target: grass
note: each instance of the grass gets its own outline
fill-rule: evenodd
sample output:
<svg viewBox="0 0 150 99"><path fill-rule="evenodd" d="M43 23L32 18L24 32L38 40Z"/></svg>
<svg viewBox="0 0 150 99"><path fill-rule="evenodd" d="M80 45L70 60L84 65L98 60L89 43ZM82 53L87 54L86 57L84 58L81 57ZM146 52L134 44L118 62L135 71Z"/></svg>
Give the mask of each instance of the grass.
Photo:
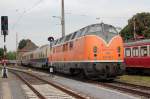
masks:
<svg viewBox="0 0 150 99"><path fill-rule="evenodd" d="M150 76L144 76L130 75L122 75L124 76L120 76L118 80L123 82L127 82L128 83L141 85L145 86L149 86L150 88Z"/></svg>

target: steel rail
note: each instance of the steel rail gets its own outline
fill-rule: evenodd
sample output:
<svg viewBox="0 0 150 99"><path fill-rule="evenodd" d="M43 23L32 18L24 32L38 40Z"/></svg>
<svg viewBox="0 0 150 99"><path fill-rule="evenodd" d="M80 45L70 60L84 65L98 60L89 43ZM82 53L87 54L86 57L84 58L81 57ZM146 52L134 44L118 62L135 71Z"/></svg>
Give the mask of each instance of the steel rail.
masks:
<svg viewBox="0 0 150 99"><path fill-rule="evenodd" d="M39 98L40 99L47 99L39 92L26 80L17 73L13 71L9 71L12 72L14 74L20 79L33 91Z"/></svg>
<svg viewBox="0 0 150 99"><path fill-rule="evenodd" d="M141 85L133 84L125 82L119 81L114 81L115 83L122 84L133 87L138 88L144 90L142 89L146 90L150 90L150 87Z"/></svg>
<svg viewBox="0 0 150 99"><path fill-rule="evenodd" d="M24 71L11 69L9 70L15 71L22 72L27 74L38 79L39 80L40 80L56 88L57 89L61 90L62 91L71 96L75 97L77 99L85 99L88 97L82 96L82 95L68 89L66 89L63 87L57 84L50 81L45 80L34 74L29 73ZM42 98L40 99L44 99L46 98Z"/></svg>
<svg viewBox="0 0 150 99"><path fill-rule="evenodd" d="M113 85L113 82L112 84L110 83L101 83L98 85L103 85L103 86L111 88L116 89L127 92L137 95L143 96L149 98L150 98L150 93L145 92L141 90L142 91L138 90L137 90L133 88L133 89L121 86ZM127 86L127 85L126 84L126 86Z"/></svg>

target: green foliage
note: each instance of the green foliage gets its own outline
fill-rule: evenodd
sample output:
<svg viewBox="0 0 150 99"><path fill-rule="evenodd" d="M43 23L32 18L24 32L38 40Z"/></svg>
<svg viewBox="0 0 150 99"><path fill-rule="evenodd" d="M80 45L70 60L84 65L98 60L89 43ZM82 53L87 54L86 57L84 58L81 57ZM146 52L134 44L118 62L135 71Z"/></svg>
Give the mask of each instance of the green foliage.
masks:
<svg viewBox="0 0 150 99"><path fill-rule="evenodd" d="M16 58L16 52L10 52L12 51L8 52L6 55L6 58L10 60L15 60ZM4 55L4 52L3 48L0 48L0 60L3 59Z"/></svg>
<svg viewBox="0 0 150 99"><path fill-rule="evenodd" d="M6 57L7 57L8 60L15 60L16 58L16 52L10 52L12 51L8 52Z"/></svg>
<svg viewBox="0 0 150 99"><path fill-rule="evenodd" d="M19 44L18 49L21 49L25 47L27 43L27 40L24 39L20 41Z"/></svg>
<svg viewBox="0 0 150 99"><path fill-rule="evenodd" d="M3 48L0 48L0 60L3 58L4 52Z"/></svg>
<svg viewBox="0 0 150 99"><path fill-rule="evenodd" d="M122 37L126 40L133 38L134 28L134 21L135 23L135 30L136 34L140 36L144 36L146 38L150 38L150 13L146 13L144 12L142 13L138 13L132 17L132 18L128 20L128 25L124 27L124 28L120 33Z"/></svg>

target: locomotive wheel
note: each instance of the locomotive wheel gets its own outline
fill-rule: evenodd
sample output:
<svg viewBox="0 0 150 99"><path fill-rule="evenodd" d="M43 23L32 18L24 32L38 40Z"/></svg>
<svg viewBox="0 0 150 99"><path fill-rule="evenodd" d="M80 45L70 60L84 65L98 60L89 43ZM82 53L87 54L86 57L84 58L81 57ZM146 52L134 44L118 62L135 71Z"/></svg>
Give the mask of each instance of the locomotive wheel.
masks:
<svg viewBox="0 0 150 99"><path fill-rule="evenodd" d="M87 75L86 75L84 70L82 69L80 69L80 71L79 75L80 79L88 79Z"/></svg>
<svg viewBox="0 0 150 99"><path fill-rule="evenodd" d="M70 70L70 74L71 76L75 76L75 69L71 68Z"/></svg>

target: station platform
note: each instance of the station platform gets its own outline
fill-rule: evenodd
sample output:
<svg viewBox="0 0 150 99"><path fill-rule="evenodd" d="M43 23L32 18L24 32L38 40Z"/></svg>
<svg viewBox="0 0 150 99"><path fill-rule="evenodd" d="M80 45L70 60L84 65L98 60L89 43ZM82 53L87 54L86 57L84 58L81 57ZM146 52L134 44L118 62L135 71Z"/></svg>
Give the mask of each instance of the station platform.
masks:
<svg viewBox="0 0 150 99"><path fill-rule="evenodd" d="M25 94L24 91L21 86L23 85L23 82L22 82L14 75L9 72L8 73L8 78L2 78L1 74L0 77L0 99L28 99ZM0 70L0 75L1 73L1 68Z"/></svg>

